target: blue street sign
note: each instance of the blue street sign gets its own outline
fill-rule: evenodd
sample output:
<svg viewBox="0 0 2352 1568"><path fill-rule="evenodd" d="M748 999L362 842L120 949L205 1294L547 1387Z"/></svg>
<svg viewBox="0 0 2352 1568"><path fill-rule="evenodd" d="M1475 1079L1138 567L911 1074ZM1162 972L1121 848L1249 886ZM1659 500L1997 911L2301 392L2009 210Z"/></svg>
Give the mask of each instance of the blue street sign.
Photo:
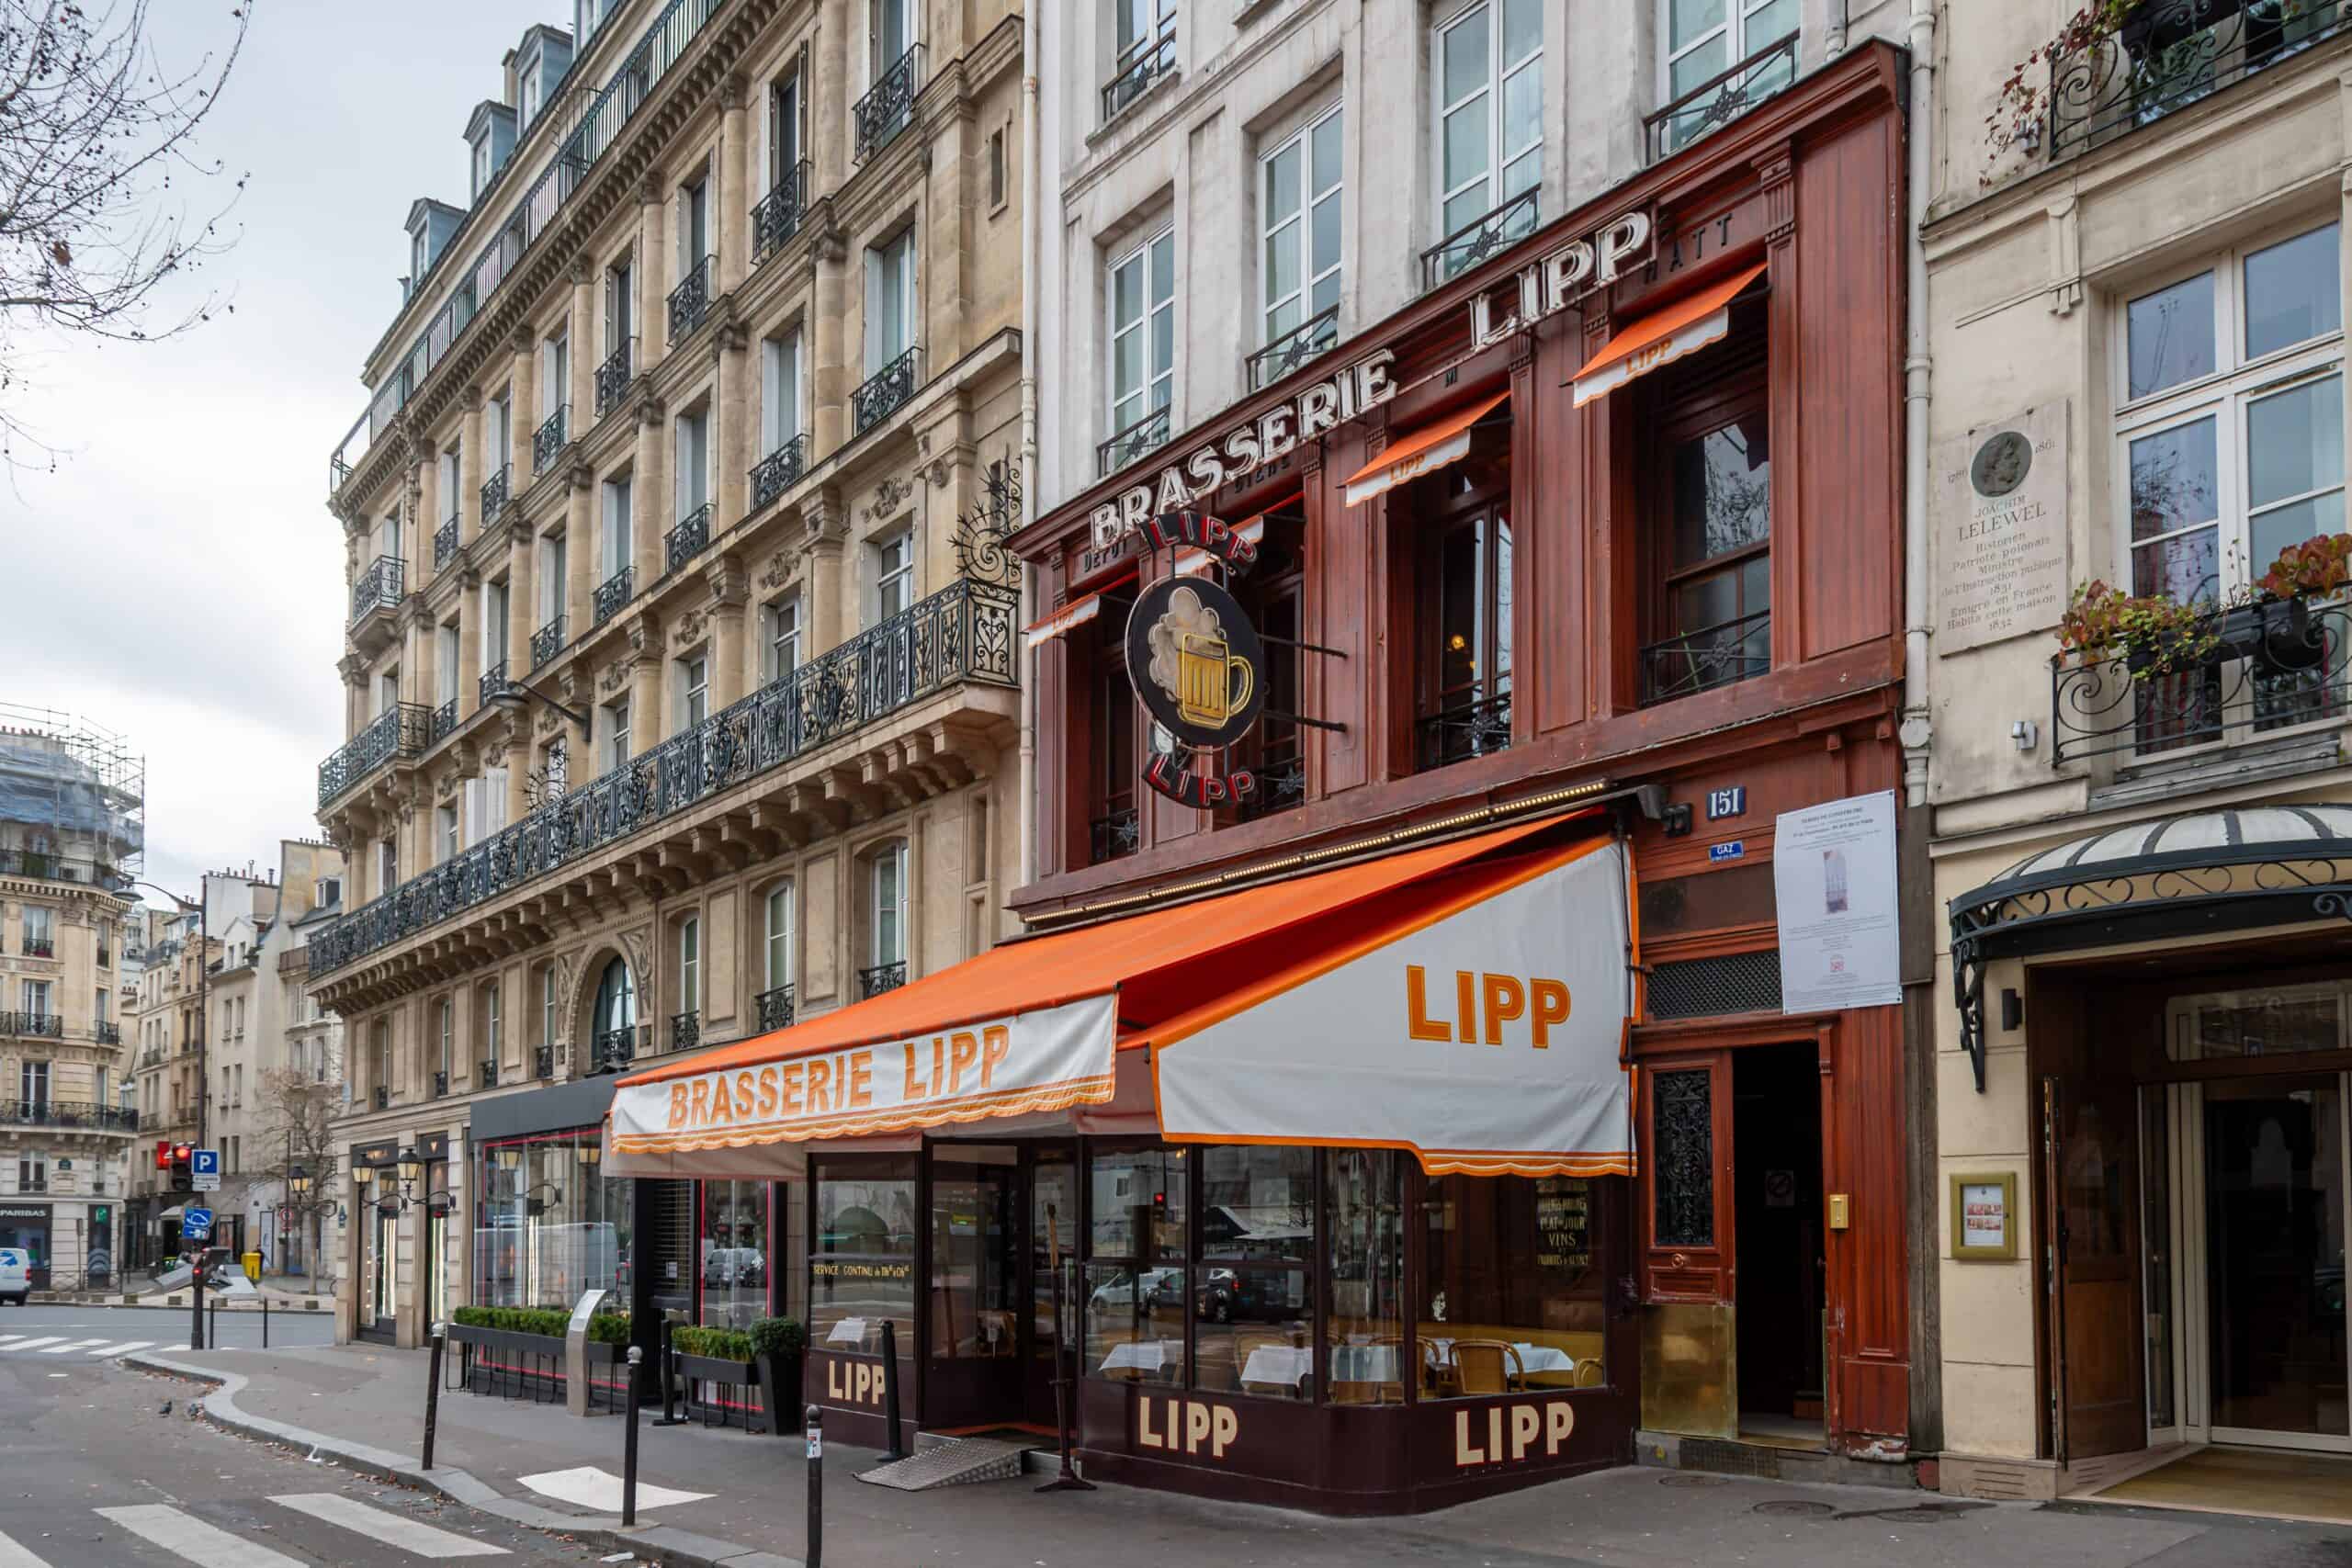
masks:
<svg viewBox="0 0 2352 1568"><path fill-rule="evenodd" d="M199 1148L191 1151L191 1173L195 1175L218 1175L220 1171L220 1152L216 1149Z"/></svg>
<svg viewBox="0 0 2352 1568"><path fill-rule="evenodd" d="M184 1208L181 1227L184 1240L201 1241L209 1237L214 1217L211 1210L200 1208Z"/></svg>
<svg viewBox="0 0 2352 1568"><path fill-rule="evenodd" d="M1745 851L1744 840L1736 840L1709 845L1709 860L1715 863L1744 858Z"/></svg>

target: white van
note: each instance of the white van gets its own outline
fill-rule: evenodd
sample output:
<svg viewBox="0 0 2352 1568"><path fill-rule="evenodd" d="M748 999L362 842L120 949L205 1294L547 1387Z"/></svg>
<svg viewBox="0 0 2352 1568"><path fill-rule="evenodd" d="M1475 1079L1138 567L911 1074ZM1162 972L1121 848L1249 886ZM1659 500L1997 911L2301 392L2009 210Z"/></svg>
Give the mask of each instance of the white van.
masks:
<svg viewBox="0 0 2352 1568"><path fill-rule="evenodd" d="M29 1264L28 1252L18 1248L0 1248L0 1302L12 1302L19 1307L27 1303L29 1294Z"/></svg>

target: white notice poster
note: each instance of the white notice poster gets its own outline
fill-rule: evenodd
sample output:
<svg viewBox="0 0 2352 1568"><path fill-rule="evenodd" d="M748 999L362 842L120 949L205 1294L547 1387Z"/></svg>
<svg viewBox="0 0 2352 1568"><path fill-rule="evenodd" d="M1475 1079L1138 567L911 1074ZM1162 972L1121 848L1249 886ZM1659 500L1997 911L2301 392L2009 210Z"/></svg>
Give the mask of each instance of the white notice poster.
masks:
<svg viewBox="0 0 2352 1568"><path fill-rule="evenodd" d="M1830 802L1778 816L1773 852L1784 1014L1894 1004L1900 1000L1898 922L1896 898L1894 795L1890 791Z"/></svg>

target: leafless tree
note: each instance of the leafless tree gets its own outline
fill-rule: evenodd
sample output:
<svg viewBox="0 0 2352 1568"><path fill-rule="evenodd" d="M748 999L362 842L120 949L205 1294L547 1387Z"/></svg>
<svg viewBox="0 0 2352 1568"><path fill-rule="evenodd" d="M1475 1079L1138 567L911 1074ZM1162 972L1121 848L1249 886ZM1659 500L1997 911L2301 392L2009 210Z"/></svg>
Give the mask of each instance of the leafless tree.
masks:
<svg viewBox="0 0 2352 1568"><path fill-rule="evenodd" d="M266 1163L261 1171L266 1180L277 1184L281 1202L294 1201L288 1179L292 1167L300 1167L313 1179L310 1199L332 1208L331 1196L337 1189L333 1175L337 1148L332 1122L342 1108L343 1089L340 1062L329 1061L322 1076L298 1067L271 1069L260 1076L259 1148ZM314 1209L298 1216L308 1240L304 1251L311 1271L317 1276L326 1259L322 1250L323 1212Z"/></svg>
<svg viewBox="0 0 2352 1568"><path fill-rule="evenodd" d="M158 290L233 243L222 224L246 178L196 156L195 134L211 112L245 39L252 0L222 0L231 27L225 45L182 70L160 62L149 39L151 0L120 0L93 8L75 0L0 0L0 458L12 465L54 465L55 450L28 428L13 406L24 382L28 333L42 331L110 342L143 342L181 334L225 307L212 293L158 316ZM209 218L192 220L181 195L187 186L223 183L232 186Z"/></svg>

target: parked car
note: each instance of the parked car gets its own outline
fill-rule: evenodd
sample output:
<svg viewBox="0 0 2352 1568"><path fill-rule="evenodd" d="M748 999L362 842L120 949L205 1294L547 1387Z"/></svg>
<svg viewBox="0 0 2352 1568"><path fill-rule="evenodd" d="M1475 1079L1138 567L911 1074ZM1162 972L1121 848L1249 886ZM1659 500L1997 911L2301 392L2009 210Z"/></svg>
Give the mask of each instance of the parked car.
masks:
<svg viewBox="0 0 2352 1568"><path fill-rule="evenodd" d="M30 1267L28 1253L18 1248L0 1248L0 1302L11 1302L19 1306L27 1304L30 1292Z"/></svg>
<svg viewBox="0 0 2352 1568"><path fill-rule="evenodd" d="M1150 1269L1137 1272L1123 1270L1090 1292L1089 1305L1090 1312L1131 1311L1177 1305L1182 1286L1182 1270L1173 1269Z"/></svg>

